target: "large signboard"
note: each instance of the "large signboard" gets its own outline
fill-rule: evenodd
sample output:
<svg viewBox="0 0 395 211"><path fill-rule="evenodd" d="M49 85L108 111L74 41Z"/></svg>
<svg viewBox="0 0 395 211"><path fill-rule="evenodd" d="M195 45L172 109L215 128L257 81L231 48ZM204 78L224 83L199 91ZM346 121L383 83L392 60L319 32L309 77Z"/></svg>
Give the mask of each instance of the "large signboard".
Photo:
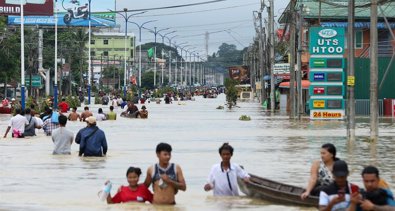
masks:
<svg viewBox="0 0 395 211"><path fill-rule="evenodd" d="M344 28L331 28L315 27L311 27L310 30L310 54L321 55L342 55L344 54L344 50L345 42L344 43L345 32Z"/></svg>
<svg viewBox="0 0 395 211"><path fill-rule="evenodd" d="M23 0L24 8L24 15L53 15L53 0ZM21 1L19 0L0 0L0 16L7 15L20 15L21 9L20 5Z"/></svg>
<svg viewBox="0 0 395 211"><path fill-rule="evenodd" d="M110 10L115 11L115 0L92 0L91 8L89 5L89 0L59 0L56 5L57 13L57 22L58 26L62 27L69 26L88 27L89 23L89 7L91 10L91 26L96 27L111 27L115 26L115 22L116 14ZM25 25L36 25L55 26L55 21L54 16L25 16ZM9 16L8 20L8 24L13 25L20 25L21 21L20 16Z"/></svg>
<svg viewBox="0 0 395 211"><path fill-rule="evenodd" d="M240 82L240 84L250 84L250 72L248 68L248 66L231 66L233 67L229 67L229 74L230 78L231 78Z"/></svg>
<svg viewBox="0 0 395 211"><path fill-rule="evenodd" d="M310 29L310 52L311 56L309 64L310 64L310 73L309 78L311 82L310 89L309 87L310 99L310 119L344 119L345 112L344 109L344 98L346 89L344 84L345 80L345 61L343 57L344 53L344 48L345 32L344 28L334 28L312 27Z"/></svg>

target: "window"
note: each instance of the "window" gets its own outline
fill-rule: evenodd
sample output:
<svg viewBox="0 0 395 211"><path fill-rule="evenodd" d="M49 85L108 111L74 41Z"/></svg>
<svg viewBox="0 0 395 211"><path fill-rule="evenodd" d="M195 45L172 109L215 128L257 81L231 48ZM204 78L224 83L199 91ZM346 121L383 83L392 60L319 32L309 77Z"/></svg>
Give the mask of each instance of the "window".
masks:
<svg viewBox="0 0 395 211"><path fill-rule="evenodd" d="M361 30L356 30L355 33L355 48L358 49L362 49L363 47L363 31Z"/></svg>
<svg viewBox="0 0 395 211"><path fill-rule="evenodd" d="M355 30L354 33L355 33L354 38L354 48L357 49L362 49L363 47L363 30ZM347 36L345 36L345 47L347 50L347 44L348 46L347 42L348 44ZM347 30L346 33L347 35Z"/></svg>
<svg viewBox="0 0 395 211"><path fill-rule="evenodd" d="M91 40L91 45L95 45L95 40Z"/></svg>
<svg viewBox="0 0 395 211"><path fill-rule="evenodd" d="M103 44L106 45L108 45L108 40L106 38L104 41L103 39Z"/></svg>
<svg viewBox="0 0 395 211"><path fill-rule="evenodd" d="M92 57L96 55L95 52L96 51L91 51L91 55Z"/></svg>
<svg viewBox="0 0 395 211"><path fill-rule="evenodd" d="M108 56L108 51L104 51L103 54L103 56Z"/></svg>
<svg viewBox="0 0 395 211"><path fill-rule="evenodd" d="M130 51L130 57L133 58L134 58L133 51Z"/></svg>

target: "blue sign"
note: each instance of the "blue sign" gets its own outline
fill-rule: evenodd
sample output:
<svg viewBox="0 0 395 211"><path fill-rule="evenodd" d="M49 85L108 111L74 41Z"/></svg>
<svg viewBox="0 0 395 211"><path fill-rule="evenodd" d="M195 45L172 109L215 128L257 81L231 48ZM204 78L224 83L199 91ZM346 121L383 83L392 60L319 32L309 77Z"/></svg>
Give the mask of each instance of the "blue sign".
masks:
<svg viewBox="0 0 395 211"><path fill-rule="evenodd" d="M115 0L98 0L92 1L92 5L89 5L90 0L71 1L63 0L59 0L56 6L57 15L57 19L55 20L54 16L24 16L24 25L33 25L54 26L56 21L59 27L73 26L78 27L89 27L89 18L92 27L114 27L115 25L116 13L111 10L115 10ZM20 16L8 16L8 25L21 25L21 20Z"/></svg>
<svg viewBox="0 0 395 211"><path fill-rule="evenodd" d="M324 81L325 79L325 74L323 73L314 73L314 81Z"/></svg>

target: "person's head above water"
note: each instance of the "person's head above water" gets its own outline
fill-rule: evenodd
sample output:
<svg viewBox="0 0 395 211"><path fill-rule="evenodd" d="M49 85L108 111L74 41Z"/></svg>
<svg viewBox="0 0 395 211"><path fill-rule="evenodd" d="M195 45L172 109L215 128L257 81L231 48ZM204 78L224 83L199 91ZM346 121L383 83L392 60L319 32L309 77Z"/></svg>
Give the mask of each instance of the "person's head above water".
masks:
<svg viewBox="0 0 395 211"><path fill-rule="evenodd" d="M86 111L89 111L89 107L85 106L87 107L84 107L85 112Z"/></svg>
<svg viewBox="0 0 395 211"><path fill-rule="evenodd" d="M221 155L223 151L228 151L232 156L233 154L234 148L230 145L228 144L230 143L224 143L219 149L219 151L218 149L220 155Z"/></svg>
<svg viewBox="0 0 395 211"><path fill-rule="evenodd" d="M102 114L103 112L102 108L99 108L98 111L99 114Z"/></svg>
<svg viewBox="0 0 395 211"><path fill-rule="evenodd" d="M166 164L170 161L171 157L171 153L172 149L171 145L170 145L166 143L159 143L156 148L156 153L160 163L165 164Z"/></svg>
<svg viewBox="0 0 395 211"><path fill-rule="evenodd" d="M232 146L228 143L224 143L219 149L220 150L218 150L222 160L222 162L227 163L229 163L231 158L233 155L234 150Z"/></svg>
<svg viewBox="0 0 395 211"><path fill-rule="evenodd" d="M321 158L324 162L331 161L331 160L334 161L339 160L336 156L336 148L333 144L329 143L325 143L327 144L322 145L320 152L321 156Z"/></svg>

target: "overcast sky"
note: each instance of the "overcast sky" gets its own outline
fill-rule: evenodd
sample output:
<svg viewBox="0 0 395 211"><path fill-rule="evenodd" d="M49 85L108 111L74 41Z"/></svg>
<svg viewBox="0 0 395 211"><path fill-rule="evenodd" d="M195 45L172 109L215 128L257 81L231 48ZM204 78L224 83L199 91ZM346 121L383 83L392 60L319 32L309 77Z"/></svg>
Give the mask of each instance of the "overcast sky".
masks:
<svg viewBox="0 0 395 211"><path fill-rule="evenodd" d="M205 38L203 34L207 31L210 33L209 38L209 54L216 52L219 46L224 42L237 45L237 49L242 49L250 44L255 33L253 22L252 14L254 10L259 10L260 6L260 0L229 0L225 1L203 5L179 8L175 9L155 10L132 18L131 20L140 24L146 21L153 20L158 20L155 22L146 24L145 27L152 28L156 27L159 29L171 27L165 32L178 31L168 36L178 35L172 40L178 43L186 42L204 54ZM127 8L131 10L158 7L163 7L177 5L188 4L209 1L207 0L117 0L116 10L123 10L123 8ZM275 0L275 16L279 16L290 0ZM142 43L154 41L154 35L146 30L142 30ZM138 28L133 24L129 24L128 32L133 32L138 35ZM124 26L124 19L118 15L117 20L117 24ZM263 17L267 17L267 12L265 9ZM156 41L160 42L163 40L159 37ZM217 31L227 30L222 32Z"/></svg>

